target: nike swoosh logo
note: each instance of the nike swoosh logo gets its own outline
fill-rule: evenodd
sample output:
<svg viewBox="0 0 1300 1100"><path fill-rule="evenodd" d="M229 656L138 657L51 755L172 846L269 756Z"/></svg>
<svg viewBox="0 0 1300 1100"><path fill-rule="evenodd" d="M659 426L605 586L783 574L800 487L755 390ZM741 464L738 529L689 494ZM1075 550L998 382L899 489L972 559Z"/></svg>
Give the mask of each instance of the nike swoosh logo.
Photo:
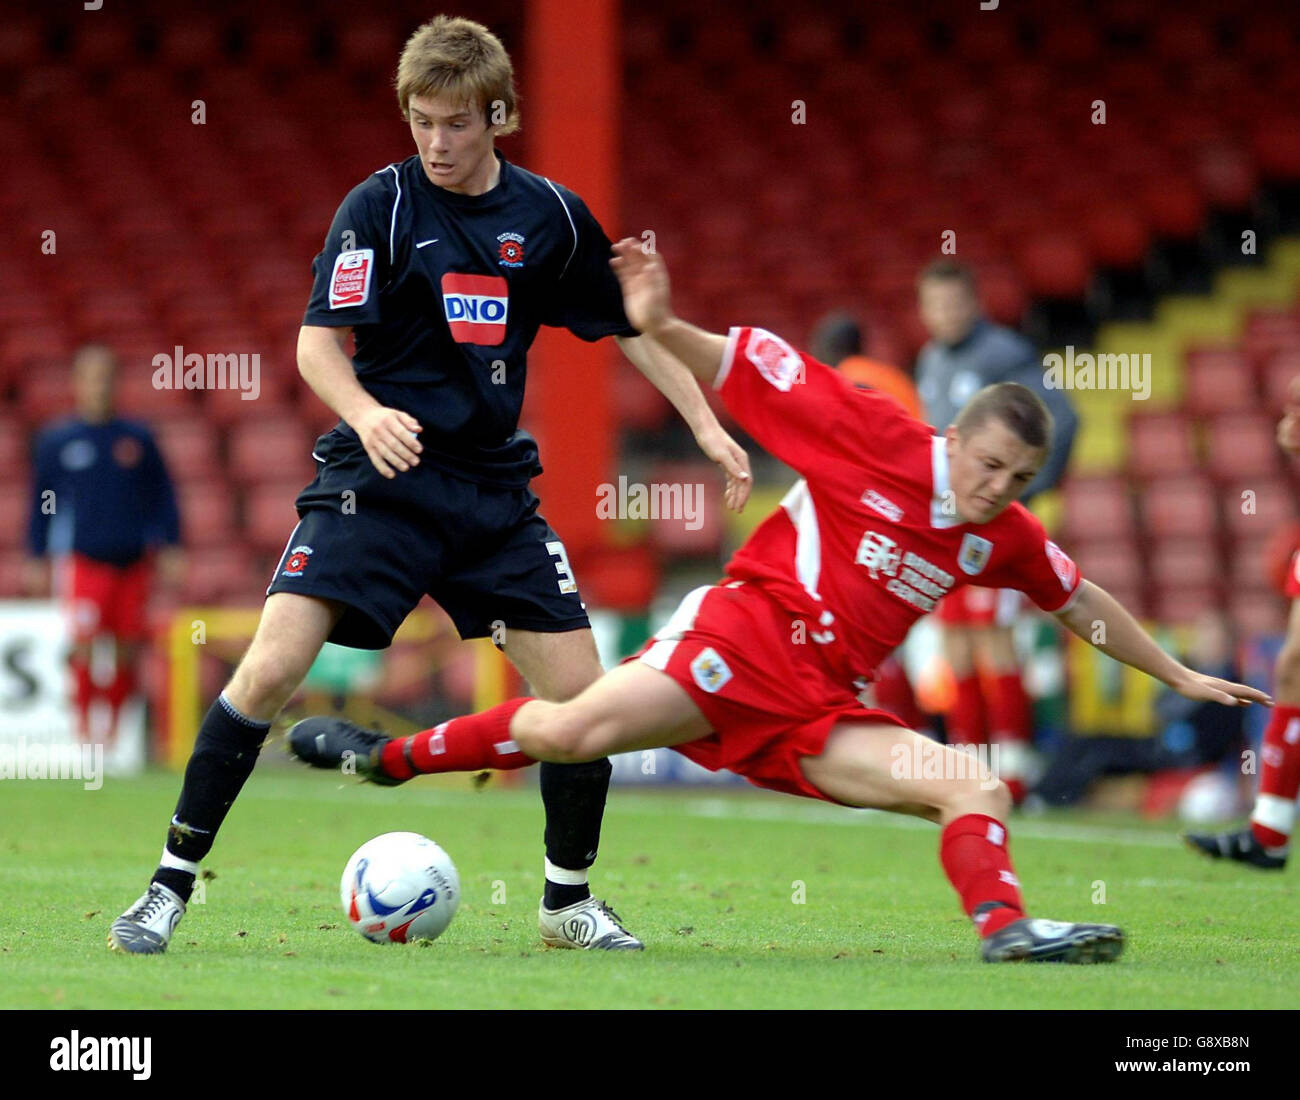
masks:
<svg viewBox="0 0 1300 1100"><path fill-rule="evenodd" d="M416 248L419 249L431 244L436 243L440 239L435 238L424 241L416 243Z"/></svg>

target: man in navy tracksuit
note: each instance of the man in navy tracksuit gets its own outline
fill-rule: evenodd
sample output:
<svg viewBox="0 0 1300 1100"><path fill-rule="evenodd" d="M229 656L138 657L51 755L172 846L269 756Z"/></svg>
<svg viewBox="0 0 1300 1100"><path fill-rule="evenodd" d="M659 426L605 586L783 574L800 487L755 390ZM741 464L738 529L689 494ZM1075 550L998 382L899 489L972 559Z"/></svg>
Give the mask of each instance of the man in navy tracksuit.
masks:
<svg viewBox="0 0 1300 1100"><path fill-rule="evenodd" d="M54 560L54 590L68 611L72 642L69 654L77 735L84 741L115 741L121 707L136 691L138 654L147 637L146 606L156 561L173 577L178 568L179 516L173 488L155 440L146 425L113 415L113 386L118 360L108 347L88 344L77 352L72 365L77 414L49 425L34 442L27 543L30 556L26 588L35 596L50 589L44 560ZM92 673L91 655L94 641L105 636L114 642L113 675L101 684ZM107 729L91 730L92 704L98 700L106 704Z"/></svg>
<svg viewBox="0 0 1300 1100"><path fill-rule="evenodd" d="M506 161L494 148L494 137L517 126L511 61L496 37L470 20L438 17L412 35L398 64L398 97L419 154L373 174L344 199L314 266L315 283L298 342L299 371L341 422L316 443L317 477L297 499L300 521L288 537L250 650L203 721L160 863L147 892L111 927L110 946L137 953L162 952L183 912L198 866L251 769L272 719L292 694L325 640L362 648L381 648L426 591L450 614L463 638L493 636L538 695L559 701L575 696L602 674L587 617L563 543L541 515L527 483L541 471L535 442L517 427L524 391L527 352L541 324L566 328L588 341L610 335L680 410L704 452L728 473L727 503L739 509L749 488L747 458L716 421L688 370L627 324L605 234L577 194ZM546 882L538 919L542 937L549 946L638 950L642 945L588 889L611 770L604 760L589 764L548 766L540 778L546 814ZM349 332L356 336L355 356L344 351Z"/></svg>

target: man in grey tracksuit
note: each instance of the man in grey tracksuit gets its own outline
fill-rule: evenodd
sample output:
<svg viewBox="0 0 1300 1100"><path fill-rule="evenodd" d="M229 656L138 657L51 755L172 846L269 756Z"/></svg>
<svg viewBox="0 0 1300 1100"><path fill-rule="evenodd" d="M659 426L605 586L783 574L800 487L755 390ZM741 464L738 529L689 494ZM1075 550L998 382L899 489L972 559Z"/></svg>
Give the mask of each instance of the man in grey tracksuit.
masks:
<svg viewBox="0 0 1300 1100"><path fill-rule="evenodd" d="M997 382L1014 381L1031 388L1046 402L1055 422L1049 457L1020 497L1022 503L1057 484L1064 475L1077 425L1077 417L1063 390L1045 388L1043 363L1033 346L1019 333L991 322L983 316L971 269L951 260L938 260L924 269L918 280L918 311L931 337L918 356L915 377L929 423L942 432L976 390ZM988 740L1000 746L999 771L1019 803L1025 792L1024 775L1032 732L1030 713L1013 647L1011 626L1018 608L1018 593L968 587L945 600L937 613L942 624L945 654L956 681L957 696L948 720L949 743L981 743ZM979 672L980 665L996 688L986 700Z"/></svg>

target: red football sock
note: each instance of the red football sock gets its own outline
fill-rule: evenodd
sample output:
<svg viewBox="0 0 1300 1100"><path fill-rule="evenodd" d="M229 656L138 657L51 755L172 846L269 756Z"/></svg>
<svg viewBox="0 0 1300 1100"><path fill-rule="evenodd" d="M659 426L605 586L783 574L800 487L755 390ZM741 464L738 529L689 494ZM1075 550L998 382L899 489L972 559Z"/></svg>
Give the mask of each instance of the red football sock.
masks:
<svg viewBox="0 0 1300 1100"><path fill-rule="evenodd" d="M983 695L979 674L973 670L967 676L956 678L956 696L954 705L947 715L948 744L984 744L983 711Z"/></svg>
<svg viewBox="0 0 1300 1100"><path fill-rule="evenodd" d="M1027 741L1031 740L1032 724L1029 703L1019 670L995 677L995 690L989 704L989 725L992 741Z"/></svg>
<svg viewBox="0 0 1300 1100"><path fill-rule="evenodd" d="M892 713L913 728L919 728L925 725L925 719L919 708L902 663L892 656L887 658L878 666L874 683L876 705Z"/></svg>
<svg viewBox="0 0 1300 1100"><path fill-rule="evenodd" d="M481 713L455 718L409 737L391 740L382 750L381 761L384 772L394 779L409 779L415 774L491 769L511 771L538 762L519 751L509 734L510 722L515 712L532 698L525 697L510 700Z"/></svg>
<svg viewBox="0 0 1300 1100"><path fill-rule="evenodd" d="M1279 704L1274 706L1262 739L1259 789L1251 819L1251 830L1256 840L1267 848L1279 848L1287 846L1295 817L1297 793L1300 789L1300 707Z"/></svg>
<svg viewBox="0 0 1300 1100"><path fill-rule="evenodd" d="M85 744L91 740L89 711L91 703L97 692L91 673L89 659L84 659L72 654L67 660L73 676L73 704L76 716L78 738Z"/></svg>
<svg viewBox="0 0 1300 1100"><path fill-rule="evenodd" d="M1030 703L1024 688L1020 672L1015 671L994 677L992 697L988 702L989 743L999 746L998 756L1000 776L1006 783L1017 806L1022 802L1026 793L1024 775L1027 764L1027 753L1032 741L1032 720Z"/></svg>
<svg viewBox="0 0 1300 1100"><path fill-rule="evenodd" d="M948 823L941 835L940 859L947 876L959 895L965 912L975 921L979 934L984 938L1025 915L1018 880L1014 873L1007 848L1006 828L994 818L981 814L966 814ZM1002 905L976 917L975 908L989 902L996 902Z"/></svg>
<svg viewBox="0 0 1300 1100"><path fill-rule="evenodd" d="M108 741L110 745L116 742L120 714L125 701L133 695L136 689L137 680L134 667L119 661L114 678L104 693L110 707L110 723L108 733Z"/></svg>

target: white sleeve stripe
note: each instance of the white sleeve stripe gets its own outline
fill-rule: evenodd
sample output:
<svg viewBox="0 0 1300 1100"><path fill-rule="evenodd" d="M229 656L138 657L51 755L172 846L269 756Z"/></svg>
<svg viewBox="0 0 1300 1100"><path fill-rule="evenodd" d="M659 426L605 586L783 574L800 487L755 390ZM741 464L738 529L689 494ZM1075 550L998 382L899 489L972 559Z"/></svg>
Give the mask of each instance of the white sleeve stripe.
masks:
<svg viewBox="0 0 1300 1100"><path fill-rule="evenodd" d="M384 170L393 172L397 191L392 210L390 222L390 268L395 266L395 259L394 238L397 213L402 195L400 180L400 175L394 165L390 165Z"/></svg>
<svg viewBox="0 0 1300 1100"><path fill-rule="evenodd" d="M740 326L734 326L729 329L727 341L722 359L722 363L712 385L715 390L720 390L730 372L737 350L738 341L741 330Z"/></svg>
<svg viewBox="0 0 1300 1100"><path fill-rule="evenodd" d="M559 201L569 223L573 237L573 246L559 277L563 277L576 252L578 245L578 234L575 223L565 202L551 181L543 177L547 185L555 194Z"/></svg>
<svg viewBox="0 0 1300 1100"><path fill-rule="evenodd" d="M1073 591L1062 606L1049 613L1055 615L1060 615L1070 610L1077 601L1081 593L1084 582L1084 578L1080 578L1078 583Z"/></svg>

